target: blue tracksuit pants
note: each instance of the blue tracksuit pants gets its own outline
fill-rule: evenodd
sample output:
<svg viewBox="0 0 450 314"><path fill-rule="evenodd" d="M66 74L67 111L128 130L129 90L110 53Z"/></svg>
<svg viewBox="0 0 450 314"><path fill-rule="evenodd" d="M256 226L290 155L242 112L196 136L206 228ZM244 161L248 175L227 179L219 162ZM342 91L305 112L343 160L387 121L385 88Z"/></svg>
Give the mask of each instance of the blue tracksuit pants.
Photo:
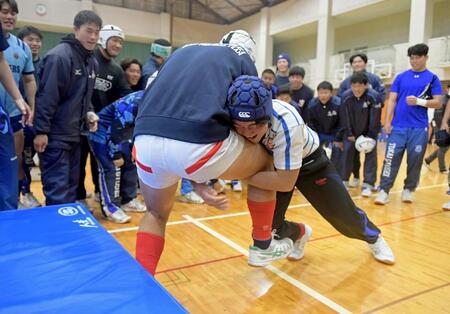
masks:
<svg viewBox="0 0 450 314"><path fill-rule="evenodd" d="M404 181L404 188L414 192L418 185L420 177L420 173L428 138L428 132L427 128L405 128L393 127L392 131L387 140L386 147L385 157L381 174L380 183L380 188L388 194L394 183L399 170L405 150L407 154L407 175Z"/></svg>
<svg viewBox="0 0 450 314"><path fill-rule="evenodd" d="M124 162L123 166L119 168L114 165L113 160L108 153L107 145L93 141L90 141L91 147L98 164L100 189L102 205L102 210L104 214L111 214L117 211L123 203L125 204L136 198L137 192L137 172L136 167L131 158L131 149L129 154L124 157Z"/></svg>

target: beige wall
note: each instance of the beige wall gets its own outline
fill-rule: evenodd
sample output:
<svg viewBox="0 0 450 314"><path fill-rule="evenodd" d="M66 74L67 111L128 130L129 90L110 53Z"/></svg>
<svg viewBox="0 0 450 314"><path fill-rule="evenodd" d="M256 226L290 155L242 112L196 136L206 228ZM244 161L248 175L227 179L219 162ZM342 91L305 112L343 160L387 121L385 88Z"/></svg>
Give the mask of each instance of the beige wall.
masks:
<svg viewBox="0 0 450 314"><path fill-rule="evenodd" d="M340 14L360 8L374 4L383 2L385 0L333 0L332 15L336 15ZM394 0L397 1L406 1L404 0Z"/></svg>
<svg viewBox="0 0 450 314"><path fill-rule="evenodd" d="M291 0L282 3L278 5L271 8L271 13L270 34L273 35L280 32L316 21L318 20L318 7L319 1L315 0Z"/></svg>
<svg viewBox="0 0 450 314"><path fill-rule="evenodd" d="M446 0L441 2L437 2L434 7L433 27L432 32L432 37L450 36L450 0Z"/></svg>
<svg viewBox="0 0 450 314"><path fill-rule="evenodd" d="M347 49L367 46L370 47L375 47L400 43L407 42L409 34L409 11L400 13L384 17L372 19L367 21L335 29L335 44L334 49L335 53Z"/></svg>
<svg viewBox="0 0 450 314"><path fill-rule="evenodd" d="M274 47L274 59L279 54L283 52L287 52L290 54L291 60L293 64L298 63L302 63L307 62L311 59L314 59L316 56L316 52L317 40L316 35L311 35L309 36L301 37L295 40L295 41L278 44Z"/></svg>

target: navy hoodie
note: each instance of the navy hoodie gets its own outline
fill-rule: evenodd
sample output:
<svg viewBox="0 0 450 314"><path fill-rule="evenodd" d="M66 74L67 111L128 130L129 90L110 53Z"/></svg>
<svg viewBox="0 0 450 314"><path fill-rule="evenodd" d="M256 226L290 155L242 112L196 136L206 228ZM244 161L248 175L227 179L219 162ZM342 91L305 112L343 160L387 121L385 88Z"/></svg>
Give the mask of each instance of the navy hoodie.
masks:
<svg viewBox="0 0 450 314"><path fill-rule="evenodd" d="M257 70L250 57L242 48L216 44L192 44L179 49L169 57L160 69L158 75L147 89L138 110L135 126L134 135L146 134L169 138L186 142L206 144L224 140L228 136L231 126L231 121L226 102L228 89L234 79L241 75L250 75L257 76Z"/></svg>
<svg viewBox="0 0 450 314"><path fill-rule="evenodd" d="M47 134L50 140L57 140L69 142L79 142L81 134L87 134L88 130L86 119L86 113L94 110L91 102L97 67L97 64L93 58L92 52L85 49L72 33L62 39L61 43L49 51L44 58L40 78L38 93L36 99L36 111L34 119L34 129L37 134Z"/></svg>

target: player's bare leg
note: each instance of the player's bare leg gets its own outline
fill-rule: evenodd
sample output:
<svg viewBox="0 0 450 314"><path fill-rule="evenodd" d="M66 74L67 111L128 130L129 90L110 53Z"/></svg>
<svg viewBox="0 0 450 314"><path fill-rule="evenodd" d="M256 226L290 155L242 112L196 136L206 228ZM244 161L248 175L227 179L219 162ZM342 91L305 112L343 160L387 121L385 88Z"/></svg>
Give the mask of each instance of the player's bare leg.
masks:
<svg viewBox="0 0 450 314"><path fill-rule="evenodd" d="M136 258L143 267L153 275L155 274L157 264L164 248L165 236L165 228L172 209L178 184L175 184L166 188L160 189L153 188L147 185L140 180L140 188L146 204L147 211L141 221L138 233L137 232L136 251Z"/></svg>

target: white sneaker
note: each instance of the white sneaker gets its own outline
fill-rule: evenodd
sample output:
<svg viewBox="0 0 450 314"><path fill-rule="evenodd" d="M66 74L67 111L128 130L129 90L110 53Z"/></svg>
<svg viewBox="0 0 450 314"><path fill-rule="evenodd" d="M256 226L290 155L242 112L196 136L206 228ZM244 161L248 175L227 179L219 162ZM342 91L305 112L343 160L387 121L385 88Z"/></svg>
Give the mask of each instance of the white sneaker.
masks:
<svg viewBox="0 0 450 314"><path fill-rule="evenodd" d="M126 212L145 212L146 210L146 206L135 198L134 199L120 207Z"/></svg>
<svg viewBox="0 0 450 314"><path fill-rule="evenodd" d="M26 193L22 196L22 200L21 201L24 207L29 208L39 207L42 206L40 203L33 194L32 192L28 192L30 193Z"/></svg>
<svg viewBox="0 0 450 314"><path fill-rule="evenodd" d="M406 189L405 188L402 192L401 199L402 202L408 203L412 203L413 199L412 196L412 192L410 190Z"/></svg>
<svg viewBox="0 0 450 314"><path fill-rule="evenodd" d="M19 199L18 204L18 205L17 209L26 209L29 207L26 207Z"/></svg>
<svg viewBox="0 0 450 314"><path fill-rule="evenodd" d="M288 260L292 260L296 261L302 259L304 255L304 251L307 240L308 241L312 234L312 228L308 225L304 224L305 232L303 236L295 241L292 252L288 255Z"/></svg>
<svg viewBox="0 0 450 314"><path fill-rule="evenodd" d="M131 219L131 217L125 214L125 213L122 209L118 209L113 213L108 215L106 218L111 221L121 224L129 222Z"/></svg>
<svg viewBox="0 0 450 314"><path fill-rule="evenodd" d="M358 178L353 178L349 183L349 187L352 188L358 187L360 183L360 179Z"/></svg>
<svg viewBox="0 0 450 314"><path fill-rule="evenodd" d="M363 197L367 197L367 198L371 196L372 194L372 188L370 186L367 186L363 187L363 188L361 192L361 196Z"/></svg>
<svg viewBox="0 0 450 314"><path fill-rule="evenodd" d="M442 205L442 209L448 211L450 211L450 200L448 201L444 204Z"/></svg>
<svg viewBox="0 0 450 314"><path fill-rule="evenodd" d="M369 247L375 259L380 262L391 265L395 263L395 258L393 253L389 246L382 236L380 235L377 240L374 244L368 244Z"/></svg>
<svg viewBox="0 0 450 314"><path fill-rule="evenodd" d="M380 205L384 205L388 203L389 203L389 195L384 190L380 190L375 200L375 204Z"/></svg>
<svg viewBox="0 0 450 314"><path fill-rule="evenodd" d="M269 265L273 261L285 258L292 252L293 248L293 241L289 238L285 238L280 240L272 239L269 247L264 250L254 246L249 246L249 255L248 264L251 266L255 266L260 267Z"/></svg>
<svg viewBox="0 0 450 314"><path fill-rule="evenodd" d="M232 180L231 184L232 190L236 192L240 192L242 191L242 187L241 182L240 180Z"/></svg>
<svg viewBox="0 0 450 314"><path fill-rule="evenodd" d="M94 201L100 203L101 201L100 193L98 192L96 192L94 197Z"/></svg>
<svg viewBox="0 0 450 314"><path fill-rule="evenodd" d="M183 195L180 195L178 198L179 201L187 203L199 204L203 204L204 202L204 200L197 194L193 191Z"/></svg>

